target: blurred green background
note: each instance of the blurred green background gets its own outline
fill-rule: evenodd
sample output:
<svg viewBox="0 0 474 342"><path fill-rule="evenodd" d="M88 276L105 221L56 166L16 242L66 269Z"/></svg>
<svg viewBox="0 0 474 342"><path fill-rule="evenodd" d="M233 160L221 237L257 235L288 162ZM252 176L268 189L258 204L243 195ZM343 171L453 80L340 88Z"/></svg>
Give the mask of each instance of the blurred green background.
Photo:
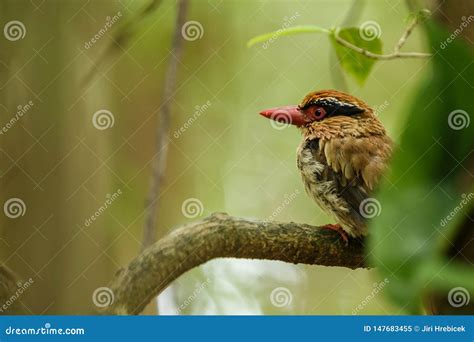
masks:
<svg viewBox="0 0 474 342"><path fill-rule="evenodd" d="M20 106L32 101L35 105L0 138L0 177L2 203L11 197L21 198L26 204L26 214L16 220L1 216L2 261L22 279L33 278L34 284L21 298L25 311L34 314L81 314L94 312L93 291L109 282L115 271L139 253L144 223L144 202L149 184L152 158L156 155L155 134L163 80L168 61L176 10L175 1L165 0L156 11L134 23L133 33L127 43L114 40L114 33L148 1L48 1L40 2L4 0L0 2L1 24L17 19L26 26L26 36L19 41L0 40L0 124L8 122ZM254 36L282 28L290 20L292 25L313 24L328 28L341 25L353 2L348 0L269 1L193 0L187 20L199 21L203 29L201 39L184 42L183 58L179 63L177 90L173 99L168 166L158 209L159 236L163 236L181 224L192 221L216 211L223 211L236 216L317 224L334 223L305 194L296 165L295 151L301 135L296 128L276 129L257 113L262 109L299 102L309 91L336 87L333 77L337 64L330 56L331 44L325 35L311 34L277 38L265 48L260 44L248 49L245 43ZM206 314L402 314L379 294L364 302L383 281L373 271L286 264L279 262L226 259L212 261L180 277L159 299L160 313ZM404 59L377 63L364 87L348 79L348 91L379 110L378 115L395 142L406 128L407 105L423 78L429 77L432 70L427 60ZM367 1L354 25L370 20L379 22L386 51L397 42L406 25L409 12L403 1ZM92 123L93 114L102 108L110 111L114 118L114 126L104 130L97 130ZM203 209L201 215L191 218L183 216L182 203L189 198L199 199ZM406 44L405 51L428 51L426 42L418 28ZM272 304L271 293L280 286L290 291L291 302L282 307ZM89 226L84 223L118 188L123 193ZM120 17L110 30L87 49L84 45L120 11ZM182 134L174 134L195 114L196 108L207 104L206 108ZM114 52L103 56L111 45ZM93 78L83 81L90 72Z"/></svg>

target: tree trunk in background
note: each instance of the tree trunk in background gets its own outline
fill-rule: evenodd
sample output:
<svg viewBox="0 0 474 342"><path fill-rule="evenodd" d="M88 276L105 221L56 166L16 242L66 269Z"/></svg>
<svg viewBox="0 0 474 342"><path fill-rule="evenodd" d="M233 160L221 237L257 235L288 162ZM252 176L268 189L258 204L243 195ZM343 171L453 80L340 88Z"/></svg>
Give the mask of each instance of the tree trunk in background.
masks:
<svg viewBox="0 0 474 342"><path fill-rule="evenodd" d="M84 93L78 81L89 64L88 60L78 49L82 45L77 35L81 26L86 24L82 13L78 13L78 3L45 2L37 7L26 1L20 6L16 1L2 2L2 23L17 19L26 26L25 38L15 41L9 41L1 37L1 78L0 106L2 126L14 116L18 106L32 101L33 105L7 132L0 136L0 202L2 206L9 198L20 198L25 204L25 214L17 218L9 218L2 212L0 216L2 240L2 262L17 274L22 283L31 278L33 283L20 297L25 314L75 314L93 312L92 293L101 283L105 284L117 266L109 261L103 254L107 233L99 227L89 228L84 227L84 220L93 213L106 194L106 175L102 172L94 173L102 164L85 145L89 146L97 154L106 148L107 136L92 126L91 117L96 109L85 107L80 95ZM105 101L106 94L97 94L101 101Z"/></svg>

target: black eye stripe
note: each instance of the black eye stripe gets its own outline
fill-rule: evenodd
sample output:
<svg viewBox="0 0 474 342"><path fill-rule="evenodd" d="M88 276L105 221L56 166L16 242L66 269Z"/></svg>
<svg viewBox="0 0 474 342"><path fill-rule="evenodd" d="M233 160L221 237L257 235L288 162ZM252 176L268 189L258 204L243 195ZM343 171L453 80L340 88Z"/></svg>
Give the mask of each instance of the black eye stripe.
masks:
<svg viewBox="0 0 474 342"><path fill-rule="evenodd" d="M326 116L337 115L352 115L363 112L364 110L356 105L350 103L342 102L335 98L322 98L324 99L319 99L315 101L312 101L305 105L303 109L307 108L310 106L314 105L322 107L326 110L327 114Z"/></svg>

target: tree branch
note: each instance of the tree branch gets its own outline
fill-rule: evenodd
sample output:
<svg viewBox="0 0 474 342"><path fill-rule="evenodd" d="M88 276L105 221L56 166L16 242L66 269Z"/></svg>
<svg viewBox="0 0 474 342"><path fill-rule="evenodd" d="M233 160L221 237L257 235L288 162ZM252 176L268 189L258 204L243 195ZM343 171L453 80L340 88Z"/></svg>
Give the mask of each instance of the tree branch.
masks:
<svg viewBox="0 0 474 342"><path fill-rule="evenodd" d="M337 28L334 32L334 37L337 42L341 45L352 50L369 58L379 60L388 60L400 58L427 58L433 56L429 53L413 52L400 52L400 50L406 42L408 38L418 24L420 19L421 14L417 14L411 22L406 28L404 32L395 46L393 52L389 54L377 54L355 45L351 43L340 37ZM428 14L425 12L421 12L425 15Z"/></svg>
<svg viewBox="0 0 474 342"><path fill-rule="evenodd" d="M157 153L154 158L153 162L150 186L145 206L146 216L142 244L142 250L154 243L156 238L157 217L157 203L166 169L169 144L169 136L170 116L171 112L170 103L176 88L178 64L182 54L183 38L181 33L181 29L185 22L188 6L188 0L179 0L177 4L177 17L173 37L171 50L169 58L170 58L163 86L163 93L162 104L160 110L160 118L158 127L156 131L156 145Z"/></svg>
<svg viewBox="0 0 474 342"><path fill-rule="evenodd" d="M236 258L278 260L286 262L328 266L339 266L353 269L367 266L364 251L364 240L350 239L349 246L345 244L336 232L304 224L257 221L232 217L222 213L216 213L201 221L186 225L174 231L145 250L126 267L118 271L110 285L114 298L113 302L102 311L106 314L139 314L150 301L161 292L175 279L189 270L215 258Z"/></svg>

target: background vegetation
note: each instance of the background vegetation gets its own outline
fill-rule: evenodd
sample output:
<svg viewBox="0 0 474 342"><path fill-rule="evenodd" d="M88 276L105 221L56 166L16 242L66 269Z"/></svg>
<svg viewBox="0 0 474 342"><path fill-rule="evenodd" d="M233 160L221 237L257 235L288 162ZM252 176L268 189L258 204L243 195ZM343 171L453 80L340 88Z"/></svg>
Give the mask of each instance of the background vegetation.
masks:
<svg viewBox="0 0 474 342"><path fill-rule="evenodd" d="M0 3L1 25L15 19L25 24L26 36L18 42L0 38L0 121L2 125L14 116L18 106L32 101L35 105L0 138L0 164L1 204L11 198L21 198L26 205L25 215L15 219L1 216L2 262L24 279L32 278L35 282L21 297L22 307L31 314L66 314L91 313L96 308L91 298L96 289L106 285L116 270L140 252L144 221L144 207L151 171L150 164L155 154L155 133L162 85L168 60L176 8L175 2L166 0L146 17L134 18L149 1L47 1L40 3L6 0ZM294 25L316 25L327 28L343 25L353 2L348 0L326 1L202 1L192 1L188 20L198 21L203 29L200 39L186 41L179 65L177 89L172 104L170 148L165 181L158 207L159 236L167 234L180 224L219 210L243 217L323 224L331 222L305 195L296 166L295 151L301 137L295 128L275 129L256 113L263 108L298 103L308 91L341 86L339 66L327 36L316 34L294 35L246 48L247 41L256 35ZM397 180L395 188L382 193L382 214L377 221L375 260L382 269L382 276L372 271L285 264L278 262L241 260L215 260L180 277L159 301L161 313L206 314L395 314L416 310L410 306L426 284L413 276L439 264L432 248L422 249L418 263L406 262L406 257L429 236L432 228L460 202L460 194L472 190L472 127L458 135L446 126L447 114L456 109L474 112L468 101L472 88L472 35L462 34L451 46L431 59L400 59L376 63L364 84L347 77L347 90L376 108L389 133L405 153L389 180ZM387 47L395 44L405 27L410 10L404 2L375 1L359 2L351 26L374 20L381 26L381 39ZM434 20L449 22L443 34L436 26L417 28L404 47L408 51L440 51L439 45L469 12L441 16L438 2L429 3ZM96 129L92 123L94 113L104 108L114 114L114 126L104 130ZM291 292L291 302L281 307L271 302L272 290L283 287ZM196 215L183 215L182 204L189 198L198 199L204 209ZM90 225L85 221L119 190L122 194ZM85 45L115 16L119 16L116 24L87 49ZM415 163L434 142L431 136L447 138L438 144L432 158ZM403 302L396 306L382 295L371 296L376 288ZM422 198L433 187L441 194L427 203ZM388 229L399 224L404 228L398 238ZM390 276L400 265L404 266L397 280ZM418 190L426 191L415 198L405 189ZM454 281L436 288L449 289L458 283ZM458 189L453 185L464 174L465 180ZM181 130L192 116L197 119ZM401 221L403 212L411 216ZM450 164L458 166L451 174ZM114 35L121 30L126 36Z"/></svg>

